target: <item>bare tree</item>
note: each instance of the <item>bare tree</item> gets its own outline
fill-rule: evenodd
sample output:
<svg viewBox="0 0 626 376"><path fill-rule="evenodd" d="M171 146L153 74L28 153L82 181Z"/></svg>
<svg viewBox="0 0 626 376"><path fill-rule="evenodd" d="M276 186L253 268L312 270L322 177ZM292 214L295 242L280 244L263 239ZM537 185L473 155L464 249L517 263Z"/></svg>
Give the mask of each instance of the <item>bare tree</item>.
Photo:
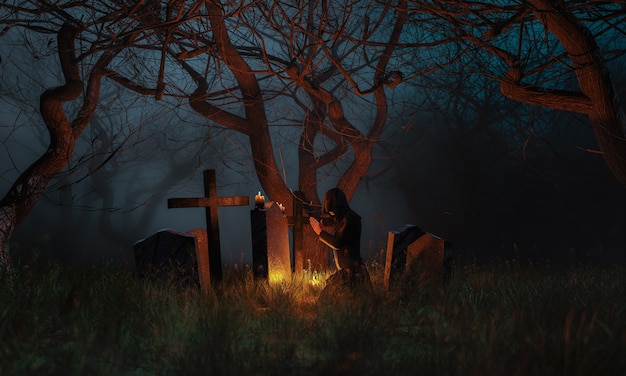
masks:
<svg viewBox="0 0 626 376"><path fill-rule="evenodd" d="M301 119L300 166L302 185L295 189L307 191L307 199L313 204L319 203L317 188L317 171L325 165L334 164L349 155L355 161L343 169L333 168L342 176L337 183L350 197L371 162L371 149L385 124L386 113L385 88L397 84L401 78L399 72L388 72L387 68L404 23L403 12L389 11L378 5L378 23L367 23L362 30L359 21L372 6L357 9L349 2L338 4L304 2L298 5L287 2L270 4L237 2L219 5L215 2L173 3L156 1L131 3L115 0L97 3L77 2L15 1L2 4L3 16L0 22L8 29L23 28L33 33L58 35L58 55L65 79L64 85L46 91L42 96L40 112L51 134L50 147L46 153L17 179L1 203L0 238L3 270L11 264L5 248L8 240L36 202L52 178L70 160L78 138L97 110L101 80L105 77L132 92L142 95L152 95L158 100L166 98L188 98L191 108L212 122L244 134L248 137L256 174L268 196L291 209L292 191L285 182L286 177L276 158L276 150L270 130L271 120L267 114L268 92L280 94L290 90L301 98L304 92L309 103L299 102L306 109ZM353 98L372 97L375 104L371 130L364 133L352 124L344 109L346 91L353 91ZM299 17L300 23L290 31L299 34L297 42L312 41L313 47L297 46L294 41L272 33L289 24L289 14ZM373 43L363 43L362 34L383 38ZM328 153L318 147L329 142L336 144ZM195 88L182 81L182 74L187 74ZM363 61L357 63L354 54L363 50ZM388 34L383 22L395 23ZM262 86L262 81L271 79L271 85ZM316 142L318 135L329 141ZM279 18L273 18L272 11L278 12ZM316 121L306 113L318 116Z"/></svg>
<svg viewBox="0 0 626 376"><path fill-rule="evenodd" d="M544 0L485 2L456 1L411 1L411 11L417 20L429 19L440 27L435 40L458 43L464 46L474 46L486 51L493 60L481 65L485 74L500 82L500 90L505 96L524 103L587 115L594 130L600 151L613 174L622 185L626 187L626 118L621 100L617 95L608 67L611 60L624 57L626 50L624 43L626 31L622 26L626 18L623 6L612 1L574 1Z"/></svg>
<svg viewBox="0 0 626 376"><path fill-rule="evenodd" d="M65 80L63 85L46 91L41 97L40 106L41 115L50 133L50 144L46 153L23 172L0 202L0 266L4 271L9 268L10 262L6 247L8 240L18 226L22 222L33 207L51 179L67 162L71 157L77 138L88 124L98 104L100 82L104 73L103 69L111 60L114 54L103 54L95 64L94 68L85 79L81 76L77 62L74 44L77 31L76 27L66 23L60 30L58 34L59 57ZM63 107L66 102L76 100L82 96L85 89L82 106L72 121L69 119Z"/></svg>
<svg viewBox="0 0 626 376"><path fill-rule="evenodd" d="M101 82L114 83L131 95L150 96L158 101L183 100L209 123L243 134L259 181L270 199L284 203L291 211L292 191L298 189L312 206L319 205L320 179L327 179L325 185L340 186L351 198L372 163L372 151L389 120L389 90L420 75L429 74L443 66L460 62L466 53L478 47L499 60L478 64L486 75L499 81L502 94L522 102L587 114L594 128L601 151L616 178L626 186L625 118L608 73L606 59L623 56L625 49L619 44L609 51L610 36L622 35L623 7L607 2L560 1L552 0L504 1L497 4L459 1L339 2L317 1L202 1L190 2L109 0L100 2L29 0L11 0L0 5L0 23L4 28L2 35L18 29L37 35L57 35L49 44L56 47L64 82L42 93L38 111L50 134L49 149L18 177L0 203L0 269L7 270L11 264L5 246L19 224L23 221L53 177L71 160L78 138L99 109ZM284 161L280 157L284 144L276 144L279 133L291 135L297 161L297 187L290 187ZM573 73L577 88L566 78ZM316 259L315 251L304 257Z"/></svg>
<svg viewBox="0 0 626 376"><path fill-rule="evenodd" d="M406 18L405 13L371 5L359 8L351 2L289 2L253 3L247 8L238 3L228 7L209 2L204 4L207 17L189 22L179 28L181 34L196 35L191 45L191 37L179 44L174 38L168 40L171 53L198 86L189 96L191 108L212 121L248 136L257 177L270 199L284 203L289 213L294 196L275 156L277 147L273 141L271 129L281 119L268 117L268 111L276 106L272 99L293 101L289 108L301 108L303 117L293 123L299 138L297 155L298 187L308 204L319 206L318 177L324 166L332 165L337 177L335 185L342 188L350 198L371 164L372 150L386 124L388 105L385 90L396 85L402 79L400 71L388 71ZM306 254L297 258L296 267L301 271L303 259L309 259L316 265L327 264L327 256L319 250L312 232L307 232ZM347 115L345 107L358 98L363 98L372 112L371 118L359 119L365 123L357 127L353 122L355 114ZM376 23L368 21L368 13L372 10L379 14ZM374 35L381 39L374 44L366 40ZM198 30L206 31L200 37L193 33ZM216 81L222 82L211 90L211 84ZM229 98L229 105L223 105L224 97Z"/></svg>
<svg viewBox="0 0 626 376"><path fill-rule="evenodd" d="M102 81L104 77L114 75L109 68L111 63L118 65L124 62L125 55L119 58L120 52L133 43L142 41L145 37L143 30L129 26L123 13L127 8L123 7L115 13L105 4L100 8L89 4L67 3L50 3L46 1L10 1L0 5L1 14L0 23L4 28L3 35L22 28L34 35L56 35L56 43L52 37L47 44L56 46L59 68L62 73L62 85L46 89L40 97L39 112L49 134L49 142L46 152L19 175L0 202L0 270L7 271L12 267L7 248L8 241L39 199L52 179L71 161L79 138L99 108ZM92 17L84 22L80 20L86 13ZM144 93L156 92L145 88ZM39 40L40 45L47 42ZM126 69L138 68L133 66Z"/></svg>

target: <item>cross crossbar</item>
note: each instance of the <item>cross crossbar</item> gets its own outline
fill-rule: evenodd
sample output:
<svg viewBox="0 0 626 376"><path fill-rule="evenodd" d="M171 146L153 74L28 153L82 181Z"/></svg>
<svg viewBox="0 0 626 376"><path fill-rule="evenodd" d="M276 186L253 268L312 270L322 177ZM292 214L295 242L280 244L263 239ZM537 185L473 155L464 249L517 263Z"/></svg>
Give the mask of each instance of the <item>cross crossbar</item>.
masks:
<svg viewBox="0 0 626 376"><path fill-rule="evenodd" d="M205 170L203 174L204 180L204 192L206 197L190 198L172 198L168 199L168 208L181 208L204 207L206 212L206 219L208 244L209 266L212 281L219 283L222 279L222 266L219 229L218 208L221 206L245 206L250 204L250 198L247 196L231 196L219 197L217 193L215 170Z"/></svg>
<svg viewBox="0 0 626 376"><path fill-rule="evenodd" d="M243 206L251 204L248 196L233 196L231 197L220 197L180 198L172 198L168 199L168 208L181 208L200 207L221 206Z"/></svg>

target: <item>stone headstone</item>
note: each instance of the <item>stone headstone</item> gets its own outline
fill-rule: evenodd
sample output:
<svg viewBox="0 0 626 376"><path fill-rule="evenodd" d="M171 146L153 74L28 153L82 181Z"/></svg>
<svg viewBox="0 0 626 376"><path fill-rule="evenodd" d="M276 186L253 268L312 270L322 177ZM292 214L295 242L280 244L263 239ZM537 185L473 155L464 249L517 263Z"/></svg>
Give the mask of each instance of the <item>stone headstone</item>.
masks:
<svg viewBox="0 0 626 376"><path fill-rule="evenodd" d="M148 237L139 241L134 244L134 250L137 274L141 277L153 277L175 281L187 285L195 285L199 282L198 264L196 256L196 242L193 235L180 232L170 229L163 229Z"/></svg>
<svg viewBox="0 0 626 376"><path fill-rule="evenodd" d="M193 236L195 241L196 258L198 267L198 274L201 291L205 294L209 292L210 286L210 269L208 247L208 237L207 230L203 228L199 228L186 232Z"/></svg>
<svg viewBox="0 0 626 376"><path fill-rule="evenodd" d="M253 269L255 279L267 279L271 282L275 282L291 280L291 261L289 243L289 238L287 218L284 212L284 207L276 202L266 202L263 208L256 208L251 211L251 223L253 255Z"/></svg>
<svg viewBox="0 0 626 376"><path fill-rule="evenodd" d="M420 282L431 281L439 281L443 280L444 274L444 240L431 234L427 233L415 225L406 225L397 231L389 231L386 254L384 278L384 287L387 289L396 282L410 275L418 275Z"/></svg>
<svg viewBox="0 0 626 376"><path fill-rule="evenodd" d="M406 268L408 246L419 237L425 233L418 227L414 225L405 225L397 231L389 231L387 244L384 275L384 286L387 290L391 282L399 278L404 272Z"/></svg>
<svg viewBox="0 0 626 376"><path fill-rule="evenodd" d="M299 191L295 191L292 201L292 215L287 217L288 223L292 230L292 240L294 260L294 270L297 275L304 271L304 229L306 228L305 223L308 225L308 217L305 216L303 203L305 199L303 192Z"/></svg>
<svg viewBox="0 0 626 376"><path fill-rule="evenodd" d="M427 281L437 283L443 281L444 263L444 240L429 233L426 233L419 237L407 247L406 275L419 275L418 280L422 283Z"/></svg>

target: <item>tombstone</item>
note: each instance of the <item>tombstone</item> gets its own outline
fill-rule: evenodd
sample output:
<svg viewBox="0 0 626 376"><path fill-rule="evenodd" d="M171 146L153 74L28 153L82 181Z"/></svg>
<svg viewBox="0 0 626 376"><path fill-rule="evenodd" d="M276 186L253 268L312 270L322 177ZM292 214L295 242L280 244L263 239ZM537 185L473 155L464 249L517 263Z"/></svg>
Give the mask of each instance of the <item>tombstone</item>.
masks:
<svg viewBox="0 0 626 376"><path fill-rule="evenodd" d="M388 238L384 277L384 287L387 289L396 282L408 276L418 275L420 284L427 281L439 282L444 280L444 246L446 242L442 239L431 234L425 232L415 225L406 225L397 231L389 231Z"/></svg>
<svg viewBox="0 0 626 376"><path fill-rule="evenodd" d="M404 274L406 267L408 246L414 241L425 233L418 227L414 225L406 225L397 231L389 231L388 236L384 275L384 285L385 289L388 289L390 284Z"/></svg>
<svg viewBox="0 0 626 376"><path fill-rule="evenodd" d="M284 212L284 206L275 202L268 202L263 205L257 205L251 212L252 247L253 249L253 270L255 280L267 279L270 283L291 280L291 263L287 217Z"/></svg>
<svg viewBox="0 0 626 376"><path fill-rule="evenodd" d="M198 274L201 291L205 294L208 294L210 287L210 269L208 249L208 236L207 231L202 227L186 232L194 237L196 254L196 259L198 267Z"/></svg>
<svg viewBox="0 0 626 376"><path fill-rule="evenodd" d="M184 233L169 229L163 229L148 237L139 241L134 244L134 250L137 274L141 277L155 277L160 279L176 281L186 286L195 285L199 282L199 275L195 239L193 235Z"/></svg>
<svg viewBox="0 0 626 376"><path fill-rule="evenodd" d="M407 247L406 276L419 275L419 282L423 283L427 281L431 283L439 283L443 281L444 274L444 240L430 233L426 233L419 237Z"/></svg>
<svg viewBox="0 0 626 376"><path fill-rule="evenodd" d="M304 262L304 229L308 223L308 216L304 216L304 207L303 203L305 199L302 191L295 191L292 203L292 215L287 217L289 227L292 229L292 242L294 261L294 270L297 275L303 272L305 267ZM308 269L311 270L311 263L309 258Z"/></svg>

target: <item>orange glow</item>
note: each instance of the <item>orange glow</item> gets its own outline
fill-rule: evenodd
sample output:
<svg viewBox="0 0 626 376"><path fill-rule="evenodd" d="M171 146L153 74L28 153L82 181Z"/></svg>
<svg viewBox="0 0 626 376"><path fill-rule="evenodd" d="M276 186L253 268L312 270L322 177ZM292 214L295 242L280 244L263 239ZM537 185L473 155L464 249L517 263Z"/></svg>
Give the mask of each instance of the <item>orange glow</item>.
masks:
<svg viewBox="0 0 626 376"><path fill-rule="evenodd" d="M256 194L254 199L255 205L255 207L262 209L264 208L265 204L265 196L262 195L260 190L257 195Z"/></svg>
<svg viewBox="0 0 626 376"><path fill-rule="evenodd" d="M291 274L290 272L286 272L282 270L274 270L270 269L268 275L268 280L270 284L281 283L291 280Z"/></svg>
<svg viewBox="0 0 626 376"><path fill-rule="evenodd" d="M322 279L320 275L319 274L315 272L316 273L312 273L310 278L308 282L310 286L311 285L314 286L318 286L322 283Z"/></svg>

